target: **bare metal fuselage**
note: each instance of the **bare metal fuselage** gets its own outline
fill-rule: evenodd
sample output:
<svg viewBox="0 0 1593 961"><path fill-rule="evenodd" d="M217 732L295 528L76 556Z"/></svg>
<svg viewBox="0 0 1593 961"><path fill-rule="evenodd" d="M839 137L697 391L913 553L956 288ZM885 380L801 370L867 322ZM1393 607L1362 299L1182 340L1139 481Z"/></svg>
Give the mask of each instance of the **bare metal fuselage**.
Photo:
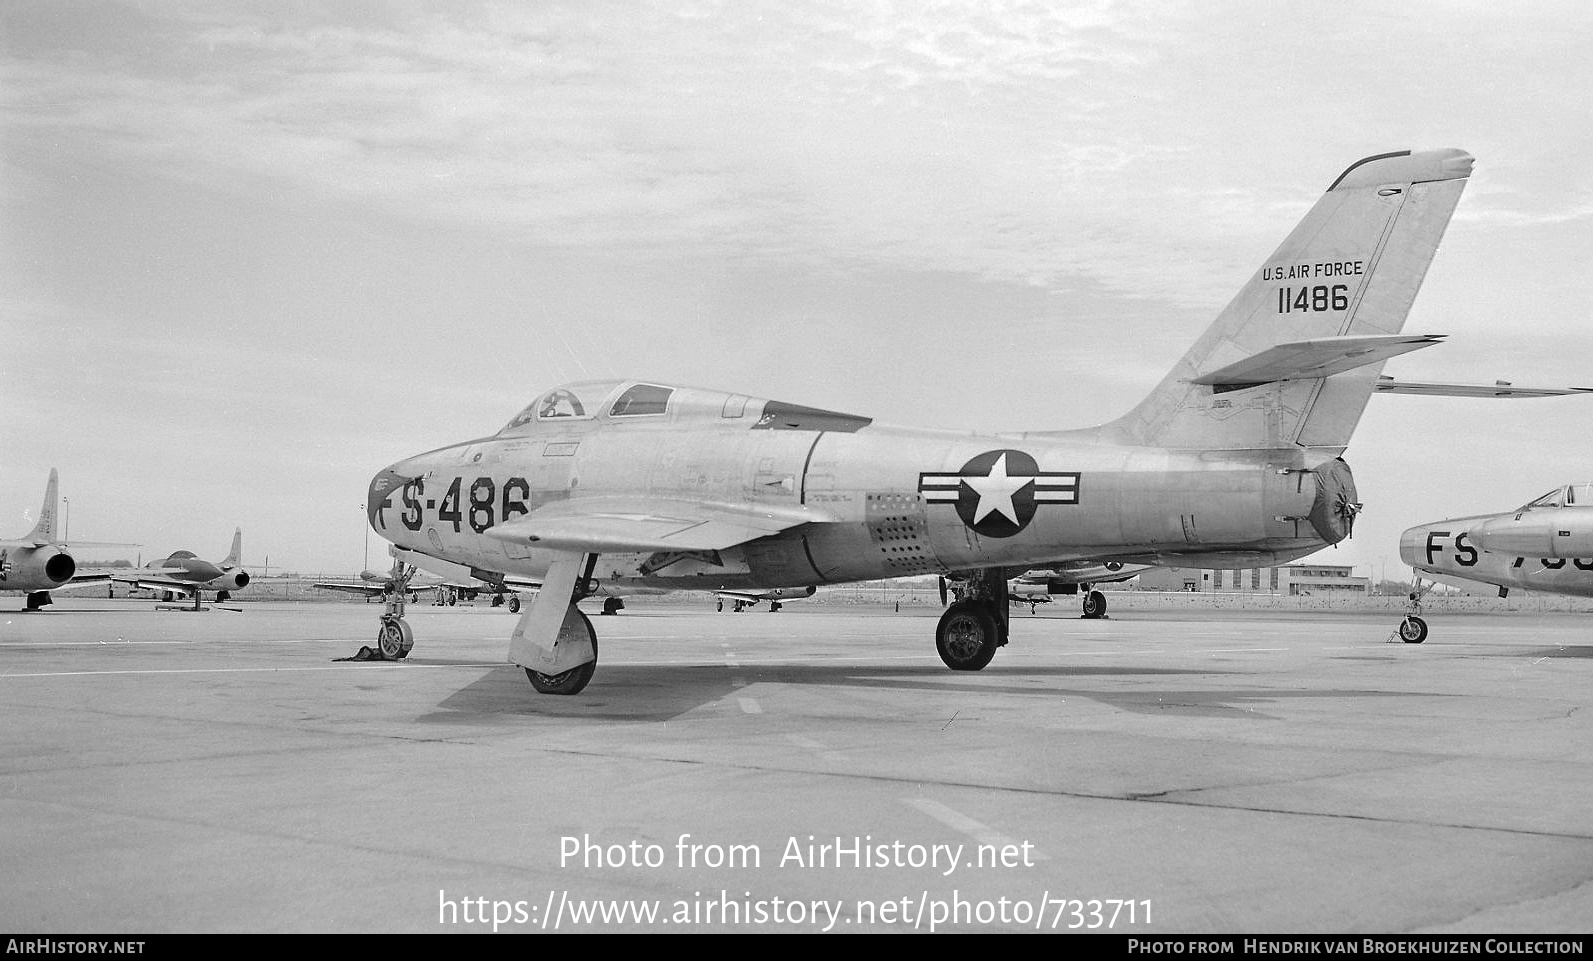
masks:
<svg viewBox="0 0 1593 961"><path fill-rule="evenodd" d="M496 526L557 502L593 498L731 504L752 512L805 510L810 521L721 551L603 553L594 574L605 584L671 589L765 588L810 585L1004 566L1017 568L1078 557L1200 562L1204 567L1278 564L1326 545L1309 519L1323 499L1306 450L1209 451L1168 450L1102 442L1096 430L1050 435L981 435L870 426L841 431L758 429L745 422L692 415L715 406L706 402L642 423L606 417L569 424L543 423L419 455L393 465L373 482L368 510L375 530L401 547L491 572L538 577L557 554L493 531ZM985 475L1030 464L1032 478L1017 477L993 492Z"/></svg>

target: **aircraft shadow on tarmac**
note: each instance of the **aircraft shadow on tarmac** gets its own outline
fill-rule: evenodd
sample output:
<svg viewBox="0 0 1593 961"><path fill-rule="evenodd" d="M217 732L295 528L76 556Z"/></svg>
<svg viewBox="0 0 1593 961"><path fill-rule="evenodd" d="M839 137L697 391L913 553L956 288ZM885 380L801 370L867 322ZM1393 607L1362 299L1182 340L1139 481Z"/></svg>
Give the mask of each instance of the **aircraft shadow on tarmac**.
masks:
<svg viewBox="0 0 1593 961"><path fill-rule="evenodd" d="M606 666L601 681L575 697L526 697L524 672L513 665L494 670L439 702L438 710L420 717L421 722L466 724L517 715L629 721L667 721L731 696L755 692L758 684L908 691L946 697L1028 696L1038 700L1077 697L1138 714L1192 717L1226 717L1256 721L1278 719L1261 708L1285 700L1416 696L1396 692L1365 690L1232 689L1192 690L1180 687L1115 691L1056 686L1057 679L1092 677L1166 677L1219 676L1233 672L1147 668L1061 667L987 672L965 678L938 667L873 667L853 665L742 665L734 669L714 664ZM732 684L732 674L748 682L744 687Z"/></svg>

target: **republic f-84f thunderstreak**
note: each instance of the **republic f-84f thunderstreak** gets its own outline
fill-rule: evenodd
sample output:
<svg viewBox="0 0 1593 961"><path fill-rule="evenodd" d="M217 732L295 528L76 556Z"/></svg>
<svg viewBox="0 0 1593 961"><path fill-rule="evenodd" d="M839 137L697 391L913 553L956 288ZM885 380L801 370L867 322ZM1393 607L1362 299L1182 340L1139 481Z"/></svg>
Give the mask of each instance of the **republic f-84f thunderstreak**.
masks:
<svg viewBox="0 0 1593 961"><path fill-rule="evenodd" d="M406 458L379 472L369 485L368 512L373 529L402 549L463 564L488 581L508 573L538 577L543 587L519 617L507 653L541 693L573 694L588 684L597 660L596 635L575 601L614 585L706 590L799 587L931 573L960 577L968 586L936 626L936 649L952 670L980 670L1008 640L1008 577L1069 559L1219 568L1270 567L1311 553L1348 537L1360 502L1343 454L1387 359L1440 339L1399 333L1472 168L1472 156L1457 149L1369 156L1344 171L1150 395L1117 421L1086 429L982 434L886 427L865 417L734 394L641 381L582 382L548 391L492 435ZM399 594L382 619L378 647L394 657L413 643Z"/></svg>
<svg viewBox="0 0 1593 961"><path fill-rule="evenodd" d="M1422 577L1464 585L1480 583L1496 587L1504 598L1511 588L1593 598L1593 484L1583 483L1557 488L1512 511L1438 521L1412 527L1401 534L1400 558L1414 569L1411 608L1397 630L1406 643L1421 643L1428 635L1428 627L1420 612L1420 600L1433 585Z"/></svg>

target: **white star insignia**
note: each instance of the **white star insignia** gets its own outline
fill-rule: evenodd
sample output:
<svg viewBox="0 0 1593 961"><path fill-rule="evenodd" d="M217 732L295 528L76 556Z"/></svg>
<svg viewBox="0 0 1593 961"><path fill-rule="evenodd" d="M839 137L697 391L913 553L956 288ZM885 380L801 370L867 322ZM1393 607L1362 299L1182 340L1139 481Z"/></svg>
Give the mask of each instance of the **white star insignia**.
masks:
<svg viewBox="0 0 1593 961"><path fill-rule="evenodd" d="M1007 471L1007 456L1004 452L992 466L988 475L981 477L964 477L964 481L975 491L979 498L978 505L974 513L973 523L977 524L991 513L1000 513L1015 524L1019 523L1012 496L1026 485L1033 482L1035 478L1028 476L1008 476Z"/></svg>

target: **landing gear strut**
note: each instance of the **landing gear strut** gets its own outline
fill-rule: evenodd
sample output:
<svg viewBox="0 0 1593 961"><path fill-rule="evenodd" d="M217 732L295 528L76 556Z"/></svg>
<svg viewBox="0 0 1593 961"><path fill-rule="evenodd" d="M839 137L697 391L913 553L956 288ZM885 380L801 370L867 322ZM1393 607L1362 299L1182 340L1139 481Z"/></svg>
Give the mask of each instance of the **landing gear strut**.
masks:
<svg viewBox="0 0 1593 961"><path fill-rule="evenodd" d="M1409 606L1404 619L1397 630L1397 634L1402 641L1409 644L1420 644L1427 638L1429 632L1427 623L1421 616L1421 598L1436 585L1436 581L1428 583L1424 588L1423 579L1419 574L1413 574L1413 583L1409 598Z"/></svg>
<svg viewBox="0 0 1593 961"><path fill-rule="evenodd" d="M945 664L953 670L970 671L981 670L990 663L998 647L1006 645L1008 638L1008 586L1002 568L971 572L963 582L965 586L958 599L947 608L937 625L936 636L937 651Z"/></svg>
<svg viewBox="0 0 1593 961"><path fill-rule="evenodd" d="M375 647L364 646L352 657L340 660L399 660L407 657L414 644L414 638L411 628L404 619L406 598L413 599L409 592L409 581L417 569L396 559L391 574L392 584L388 592L383 595L384 610L380 618Z"/></svg>

